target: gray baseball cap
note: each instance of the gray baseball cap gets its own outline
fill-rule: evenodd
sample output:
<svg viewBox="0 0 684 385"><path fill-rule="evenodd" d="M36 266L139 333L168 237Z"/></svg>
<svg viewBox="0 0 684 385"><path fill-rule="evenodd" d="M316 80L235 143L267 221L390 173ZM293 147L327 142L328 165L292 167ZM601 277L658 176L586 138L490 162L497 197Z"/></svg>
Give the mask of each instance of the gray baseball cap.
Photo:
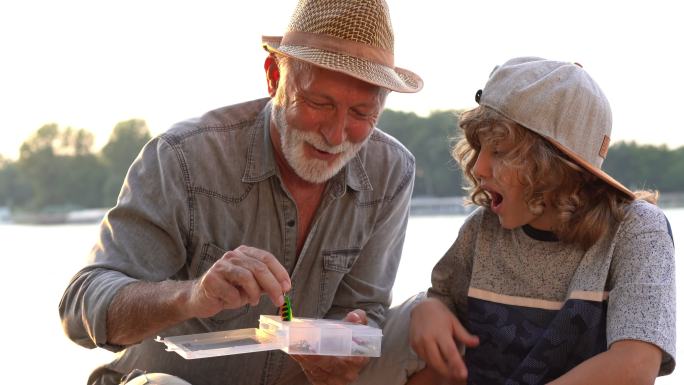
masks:
<svg viewBox="0 0 684 385"><path fill-rule="evenodd" d="M600 169L607 155L612 125L612 117L609 102L597 84L579 64L555 61L534 57L513 58L493 70L483 90L478 91L476 98L479 104L493 109L530 130L540 135L581 166L607 183L630 197L634 197L634 193Z"/></svg>

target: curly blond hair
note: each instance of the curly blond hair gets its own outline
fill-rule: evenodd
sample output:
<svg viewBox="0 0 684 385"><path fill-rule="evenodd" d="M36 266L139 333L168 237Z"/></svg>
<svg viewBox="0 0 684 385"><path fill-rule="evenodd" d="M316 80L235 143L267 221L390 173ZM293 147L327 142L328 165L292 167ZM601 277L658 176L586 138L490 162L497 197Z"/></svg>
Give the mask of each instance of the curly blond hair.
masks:
<svg viewBox="0 0 684 385"><path fill-rule="evenodd" d="M553 229L560 241L578 245L585 251L598 241L608 230L611 225L622 220L625 214L624 209L633 199L609 185L571 160L542 137L488 107L481 106L461 114L459 125L464 135L452 149L452 156L460 165L466 178L469 203L489 207L492 199L482 188L478 179L474 174L473 169L481 148L481 142L496 143L509 138L514 145L504 156L502 160L503 165L518 172L527 206L533 214L540 215L545 209L545 204L551 204L559 213L560 227ZM637 191L635 197L656 204L658 193L654 191ZM545 203L544 196L550 197L550 202Z"/></svg>

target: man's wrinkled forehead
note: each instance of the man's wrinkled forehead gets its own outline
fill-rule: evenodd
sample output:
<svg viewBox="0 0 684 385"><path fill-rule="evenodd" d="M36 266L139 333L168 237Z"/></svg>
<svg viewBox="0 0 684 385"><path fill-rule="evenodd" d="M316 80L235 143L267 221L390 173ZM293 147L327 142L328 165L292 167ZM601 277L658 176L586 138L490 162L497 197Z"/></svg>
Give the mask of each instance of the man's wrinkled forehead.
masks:
<svg viewBox="0 0 684 385"><path fill-rule="evenodd" d="M291 82L291 87L286 88L291 92L313 92L331 97L349 88L353 88L364 91L362 93L372 94L376 96L373 101L379 108L383 108L387 96L390 92L389 89L363 81L347 74L303 62L296 63L296 59L288 58L286 66L289 67L286 71L287 75L287 82ZM318 87L319 82L339 83L341 87Z"/></svg>

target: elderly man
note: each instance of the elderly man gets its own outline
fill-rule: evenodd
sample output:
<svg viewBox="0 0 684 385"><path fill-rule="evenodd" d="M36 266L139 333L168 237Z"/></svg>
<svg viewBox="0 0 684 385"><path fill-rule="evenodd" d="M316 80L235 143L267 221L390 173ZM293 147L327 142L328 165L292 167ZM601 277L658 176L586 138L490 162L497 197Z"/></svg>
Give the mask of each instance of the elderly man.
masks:
<svg viewBox="0 0 684 385"><path fill-rule="evenodd" d="M389 91L418 92L423 82L417 75L393 65L393 35L387 6L383 0L300 0L283 38L265 38L265 72L270 98L222 108L177 125L148 143L131 167L116 206L106 216L88 265L72 279L59 306L66 335L82 346L122 352L114 361L95 370L88 384L149 383L242 384L349 383L368 360L356 358L291 357L279 351L263 352L186 361L151 338L157 335L169 336L255 327L260 314L275 314L285 292L291 295L294 316L342 319L381 326L400 259L414 177L414 158L399 142L375 127Z"/></svg>

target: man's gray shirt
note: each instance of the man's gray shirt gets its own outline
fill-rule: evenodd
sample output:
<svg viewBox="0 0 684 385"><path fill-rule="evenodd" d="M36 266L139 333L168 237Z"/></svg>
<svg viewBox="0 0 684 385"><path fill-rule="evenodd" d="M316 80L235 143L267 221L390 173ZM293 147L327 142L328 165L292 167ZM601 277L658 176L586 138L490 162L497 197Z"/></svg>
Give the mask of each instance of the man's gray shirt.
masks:
<svg viewBox="0 0 684 385"><path fill-rule="evenodd" d="M100 238L90 255L88 265L74 276L64 294L59 309L65 331L72 340L87 348L100 347L120 352L124 347L107 345L106 310L119 289L135 281L185 280L198 278L228 250L247 245L270 251L289 272L292 282L293 315L303 317L342 318L351 310L358 308L366 310L371 324L380 325L391 300L391 292L399 262L406 228L414 175L414 157L397 141L376 128L356 157L329 181L299 256L296 252L297 208L281 179L275 161L269 132L270 112L269 98L211 111L200 118L179 123L147 144L130 168L116 206L108 212L101 226ZM248 384L301 383L304 378L297 363L279 351L254 353L186 361L175 353L165 351L163 344L148 339L139 344L125 348L108 367L122 375L133 369L174 374L194 384ZM266 296L258 305L223 311L211 318L187 320L158 334L167 336L257 327L259 314L277 314L277 309ZM96 383L113 384L114 375L100 377Z"/></svg>

